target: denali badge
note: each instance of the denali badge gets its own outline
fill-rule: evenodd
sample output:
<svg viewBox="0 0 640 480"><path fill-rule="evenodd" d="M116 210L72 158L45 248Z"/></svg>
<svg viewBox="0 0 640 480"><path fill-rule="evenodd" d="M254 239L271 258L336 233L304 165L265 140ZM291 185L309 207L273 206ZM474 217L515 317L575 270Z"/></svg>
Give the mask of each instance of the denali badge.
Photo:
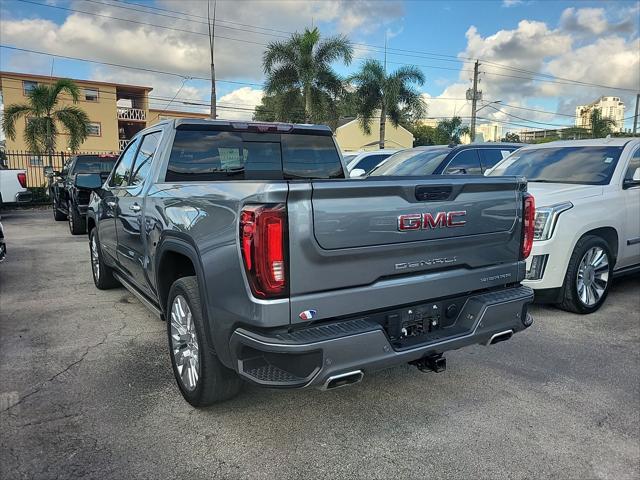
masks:
<svg viewBox="0 0 640 480"><path fill-rule="evenodd" d="M400 215L398 218L398 230L401 231L426 229L461 227L466 224L466 220L457 220L455 219L466 215L466 211L453 211L449 212L440 212L436 213L435 217L430 213Z"/></svg>
<svg viewBox="0 0 640 480"><path fill-rule="evenodd" d="M315 310L307 310L305 311L304 311L299 314L299 318L303 320L308 320L313 319L313 318L317 313L317 311Z"/></svg>
<svg viewBox="0 0 640 480"><path fill-rule="evenodd" d="M446 257L430 259L418 261L407 262L399 263L395 264L395 270L403 270L409 268L414 268L435 265L443 265L457 262L457 257Z"/></svg>

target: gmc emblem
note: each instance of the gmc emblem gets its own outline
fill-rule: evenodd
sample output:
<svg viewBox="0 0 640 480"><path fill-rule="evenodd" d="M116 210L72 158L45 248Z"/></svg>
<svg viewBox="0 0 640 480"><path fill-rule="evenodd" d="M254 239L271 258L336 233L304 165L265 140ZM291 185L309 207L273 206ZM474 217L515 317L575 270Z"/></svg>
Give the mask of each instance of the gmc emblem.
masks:
<svg viewBox="0 0 640 480"><path fill-rule="evenodd" d="M399 215L398 220L398 231L404 231L411 230L444 228L461 227L467 224L465 220L455 220L466 215L466 211L453 211L451 212L439 212L435 214L435 218L431 213Z"/></svg>

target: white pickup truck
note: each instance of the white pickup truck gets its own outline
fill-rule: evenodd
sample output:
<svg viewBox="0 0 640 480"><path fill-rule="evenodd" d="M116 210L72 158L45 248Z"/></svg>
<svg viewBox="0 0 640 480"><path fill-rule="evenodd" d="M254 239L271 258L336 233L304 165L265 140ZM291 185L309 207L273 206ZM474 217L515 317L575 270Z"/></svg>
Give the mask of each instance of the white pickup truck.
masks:
<svg viewBox="0 0 640 480"><path fill-rule="evenodd" d="M21 203L26 203L30 202L32 198L32 194L27 188L27 178L25 170L17 169L5 169L0 165L0 207L6 204Z"/></svg>
<svg viewBox="0 0 640 480"><path fill-rule="evenodd" d="M640 271L640 138L609 138L577 141L563 141L524 147L497 164L487 175L522 175L528 179L528 189L536 198L536 210L533 249L527 261L527 275L524 284L534 289L537 300L553 303L566 310L583 314L594 312L604 303L614 276Z"/></svg>

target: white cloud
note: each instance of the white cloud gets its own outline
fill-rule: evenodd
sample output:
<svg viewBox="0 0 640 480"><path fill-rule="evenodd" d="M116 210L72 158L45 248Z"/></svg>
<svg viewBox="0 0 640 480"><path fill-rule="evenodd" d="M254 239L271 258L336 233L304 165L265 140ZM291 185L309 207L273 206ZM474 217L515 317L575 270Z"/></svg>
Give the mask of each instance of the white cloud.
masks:
<svg viewBox="0 0 640 480"><path fill-rule="evenodd" d="M523 0L503 0L502 2L502 6L506 8L514 7L523 3Z"/></svg>
<svg viewBox="0 0 640 480"><path fill-rule="evenodd" d="M582 34L600 35L606 33L610 34L632 32L634 28L634 23L637 22L637 15L630 15L617 22L609 21L605 8L581 8L577 9L572 7L563 10L560 21L561 28L567 31Z"/></svg>
<svg viewBox="0 0 640 480"><path fill-rule="evenodd" d="M582 86L545 75L577 80L589 83L640 90L640 41L636 33L629 33L625 22L620 20L622 14L602 9L571 9L564 10L558 27L554 28L543 22L521 20L516 28L501 30L483 37L473 25L467 32L467 48L458 56L464 63L457 82L447 85L437 98L426 97L429 117L460 115L467 118L470 114L471 102L464 100L466 91L471 85L473 62L468 59L481 58L480 88L483 92L484 100L479 107L490 101L501 100L505 104L550 111L548 102L552 100L559 115L492 105L507 113L498 112L491 107L485 107L479 113L480 117L519 124L527 123L524 119L540 122L537 128L552 128L556 125L571 124L576 105L593 101L602 95L620 96L627 106L628 116L632 115L635 98L633 93L624 90ZM550 82L533 81L532 76ZM522 127L513 124L510 129L516 130ZM535 99L536 108L529 99Z"/></svg>
<svg viewBox="0 0 640 480"><path fill-rule="evenodd" d="M242 87L231 92L219 98L218 102L219 110L218 115L220 119L241 120L251 120L253 115L253 110L255 106L260 104L264 93L262 90L246 87Z"/></svg>
<svg viewBox="0 0 640 480"><path fill-rule="evenodd" d="M0 20L2 43L40 51L49 51L69 56L175 73L189 77L207 78L210 74L209 49L206 20L206 3L200 0L183 0L177 5L175 1L162 0L157 3L162 8L185 12L195 16L184 19L165 12L159 12L174 18L146 13L143 4L122 4L126 9L111 5L73 1L71 7L103 16L70 13L61 23L39 18L13 18L6 14ZM387 30L394 21L401 21L404 11L402 5L394 1L358 0L327 0L296 2L285 0L244 0L240 9L236 2L218 2L215 53L217 80L229 79L259 83L263 80L262 56L267 43L288 38L287 32L300 31L312 24L321 27L323 35L356 33L360 36L382 29ZM153 87L152 96L172 98L178 90L183 80L179 77L93 64L91 79L149 86ZM13 53L5 64L5 69L43 74L49 74L51 61L49 57L25 53ZM198 103L209 103L209 88L206 81L190 80L181 90L178 98L168 107L173 109L208 110L206 106L187 106L180 99L194 100ZM262 91L249 88L241 88L222 97L242 103L259 103ZM248 119L247 112L226 110L225 115ZM168 99L151 99L151 106L165 108ZM167 26L180 31L150 26L144 23ZM126 22L109 17L126 18L140 23ZM53 74L62 75L66 73L56 69ZM220 81L218 90L227 85ZM247 25L264 26L258 28Z"/></svg>

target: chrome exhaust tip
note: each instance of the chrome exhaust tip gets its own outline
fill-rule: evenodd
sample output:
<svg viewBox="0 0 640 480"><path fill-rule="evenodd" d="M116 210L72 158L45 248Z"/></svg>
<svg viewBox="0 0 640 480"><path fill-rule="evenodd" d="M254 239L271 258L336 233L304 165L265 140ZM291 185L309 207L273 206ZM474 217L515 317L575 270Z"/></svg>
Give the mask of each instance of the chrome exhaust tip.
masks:
<svg viewBox="0 0 640 480"><path fill-rule="evenodd" d="M493 335L490 338L485 344L486 346L496 344L500 342L508 340L512 337L514 333L513 330L505 330L507 331L500 332Z"/></svg>
<svg viewBox="0 0 640 480"><path fill-rule="evenodd" d="M322 390L326 390L338 388L347 386L352 385L361 381L364 375L364 374L361 370L357 370L329 377L322 387Z"/></svg>

